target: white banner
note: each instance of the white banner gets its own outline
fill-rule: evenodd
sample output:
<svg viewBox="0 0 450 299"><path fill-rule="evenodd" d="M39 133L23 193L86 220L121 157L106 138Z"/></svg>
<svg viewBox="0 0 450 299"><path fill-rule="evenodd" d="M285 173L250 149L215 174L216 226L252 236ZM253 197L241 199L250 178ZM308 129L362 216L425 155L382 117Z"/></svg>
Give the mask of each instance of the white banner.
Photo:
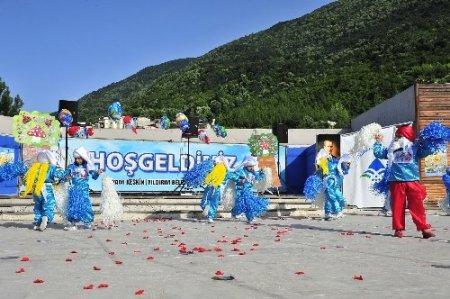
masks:
<svg viewBox="0 0 450 299"><path fill-rule="evenodd" d="M387 164L387 160L381 160L374 157L372 149L363 154L359 159L352 161L351 167L349 173L344 177L343 188L343 193L348 205L353 205L359 208L372 207L384 207L385 197L371 191L374 183L380 180ZM355 139L357 132L350 134L341 136L341 154L349 152L354 145ZM388 146L391 142L393 138L396 126L390 126L382 129L382 134L384 135L383 144L384 146Z"/></svg>

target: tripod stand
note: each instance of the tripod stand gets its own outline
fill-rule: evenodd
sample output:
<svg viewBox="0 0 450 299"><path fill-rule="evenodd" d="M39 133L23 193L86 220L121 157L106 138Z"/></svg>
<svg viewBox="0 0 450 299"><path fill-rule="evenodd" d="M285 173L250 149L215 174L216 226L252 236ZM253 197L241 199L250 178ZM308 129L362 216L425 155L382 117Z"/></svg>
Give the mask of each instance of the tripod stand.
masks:
<svg viewBox="0 0 450 299"><path fill-rule="evenodd" d="M182 135L182 139L185 138L187 139L187 171L191 170L190 169L190 139L193 138L198 137L194 135L187 133L183 133ZM183 180L183 182L177 186L174 190L174 192L177 192L178 188L180 193L186 188L186 184ZM181 160L182 162L181 156L181 152L180 155L180 169L181 167Z"/></svg>

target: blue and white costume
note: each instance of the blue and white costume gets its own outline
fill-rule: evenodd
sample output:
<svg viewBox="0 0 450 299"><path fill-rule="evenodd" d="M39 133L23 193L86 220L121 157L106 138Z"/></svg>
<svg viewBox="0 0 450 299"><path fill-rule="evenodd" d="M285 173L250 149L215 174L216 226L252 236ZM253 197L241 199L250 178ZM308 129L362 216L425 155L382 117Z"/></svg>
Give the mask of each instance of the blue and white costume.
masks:
<svg viewBox="0 0 450 299"><path fill-rule="evenodd" d="M249 168L256 166L257 162L255 158L251 156L244 157L244 159L239 168L235 172L230 172L228 178L236 183L236 191L235 204L231 212L232 216L235 217L243 213L244 213L248 221L251 222L257 217L261 216L267 211L269 203L267 198L255 195L252 189L255 180L262 180L264 175L262 171L257 172L253 170L249 170Z"/></svg>
<svg viewBox="0 0 450 299"><path fill-rule="evenodd" d="M448 215L450 215L450 167L447 167L446 171L446 175L445 173L442 178L444 185L446 189L446 198L442 201L440 202L440 206L443 211Z"/></svg>

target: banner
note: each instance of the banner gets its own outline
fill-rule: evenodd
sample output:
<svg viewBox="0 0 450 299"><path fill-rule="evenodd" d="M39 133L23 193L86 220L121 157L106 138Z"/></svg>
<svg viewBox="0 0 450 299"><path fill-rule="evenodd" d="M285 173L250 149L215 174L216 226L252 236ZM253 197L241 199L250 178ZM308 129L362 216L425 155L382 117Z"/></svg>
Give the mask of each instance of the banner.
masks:
<svg viewBox="0 0 450 299"><path fill-rule="evenodd" d="M445 173L446 175L447 161L447 150L428 156L424 158L425 165L424 169L424 173L425 177L435 177L433 176L442 177Z"/></svg>
<svg viewBox="0 0 450 299"><path fill-rule="evenodd" d="M85 147L90 153L91 157L97 168L103 169L107 175L111 176L116 185L117 191L122 192L152 192L173 191L183 183L182 179L185 172L196 164L219 155L224 155L227 159L230 167L236 167L245 156L250 154L249 147L243 144L215 144L189 143L189 160L187 142L159 142L91 139L69 139L69 163L73 162L72 154L74 149L81 146ZM92 191L101 191L101 180L91 180L89 182ZM284 149L280 148L280 166L284 167ZM61 140L61 149L65 147L64 140Z"/></svg>
<svg viewBox="0 0 450 299"><path fill-rule="evenodd" d="M373 184L381 179L387 164L387 160L382 160L375 158L371 149L362 155L358 160L352 161L351 167L349 173L344 177L343 188L343 193L348 205L354 205L359 208L370 207L384 207L385 196L377 194L371 191ZM351 134L341 136L341 153L348 153L355 143L356 132ZM383 146L389 146L392 141L396 126L390 126L382 129L382 134L384 135Z"/></svg>

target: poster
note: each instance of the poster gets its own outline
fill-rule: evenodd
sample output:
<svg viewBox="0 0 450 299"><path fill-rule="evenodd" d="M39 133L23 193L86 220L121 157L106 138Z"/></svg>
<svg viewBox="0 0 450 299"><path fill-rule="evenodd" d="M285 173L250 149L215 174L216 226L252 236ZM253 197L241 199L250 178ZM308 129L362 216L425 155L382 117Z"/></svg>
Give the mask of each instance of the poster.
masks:
<svg viewBox="0 0 450 299"><path fill-rule="evenodd" d="M426 157L425 159L424 157L424 173L425 177L432 177L436 176L441 177L446 173L447 163L447 151L443 151Z"/></svg>

